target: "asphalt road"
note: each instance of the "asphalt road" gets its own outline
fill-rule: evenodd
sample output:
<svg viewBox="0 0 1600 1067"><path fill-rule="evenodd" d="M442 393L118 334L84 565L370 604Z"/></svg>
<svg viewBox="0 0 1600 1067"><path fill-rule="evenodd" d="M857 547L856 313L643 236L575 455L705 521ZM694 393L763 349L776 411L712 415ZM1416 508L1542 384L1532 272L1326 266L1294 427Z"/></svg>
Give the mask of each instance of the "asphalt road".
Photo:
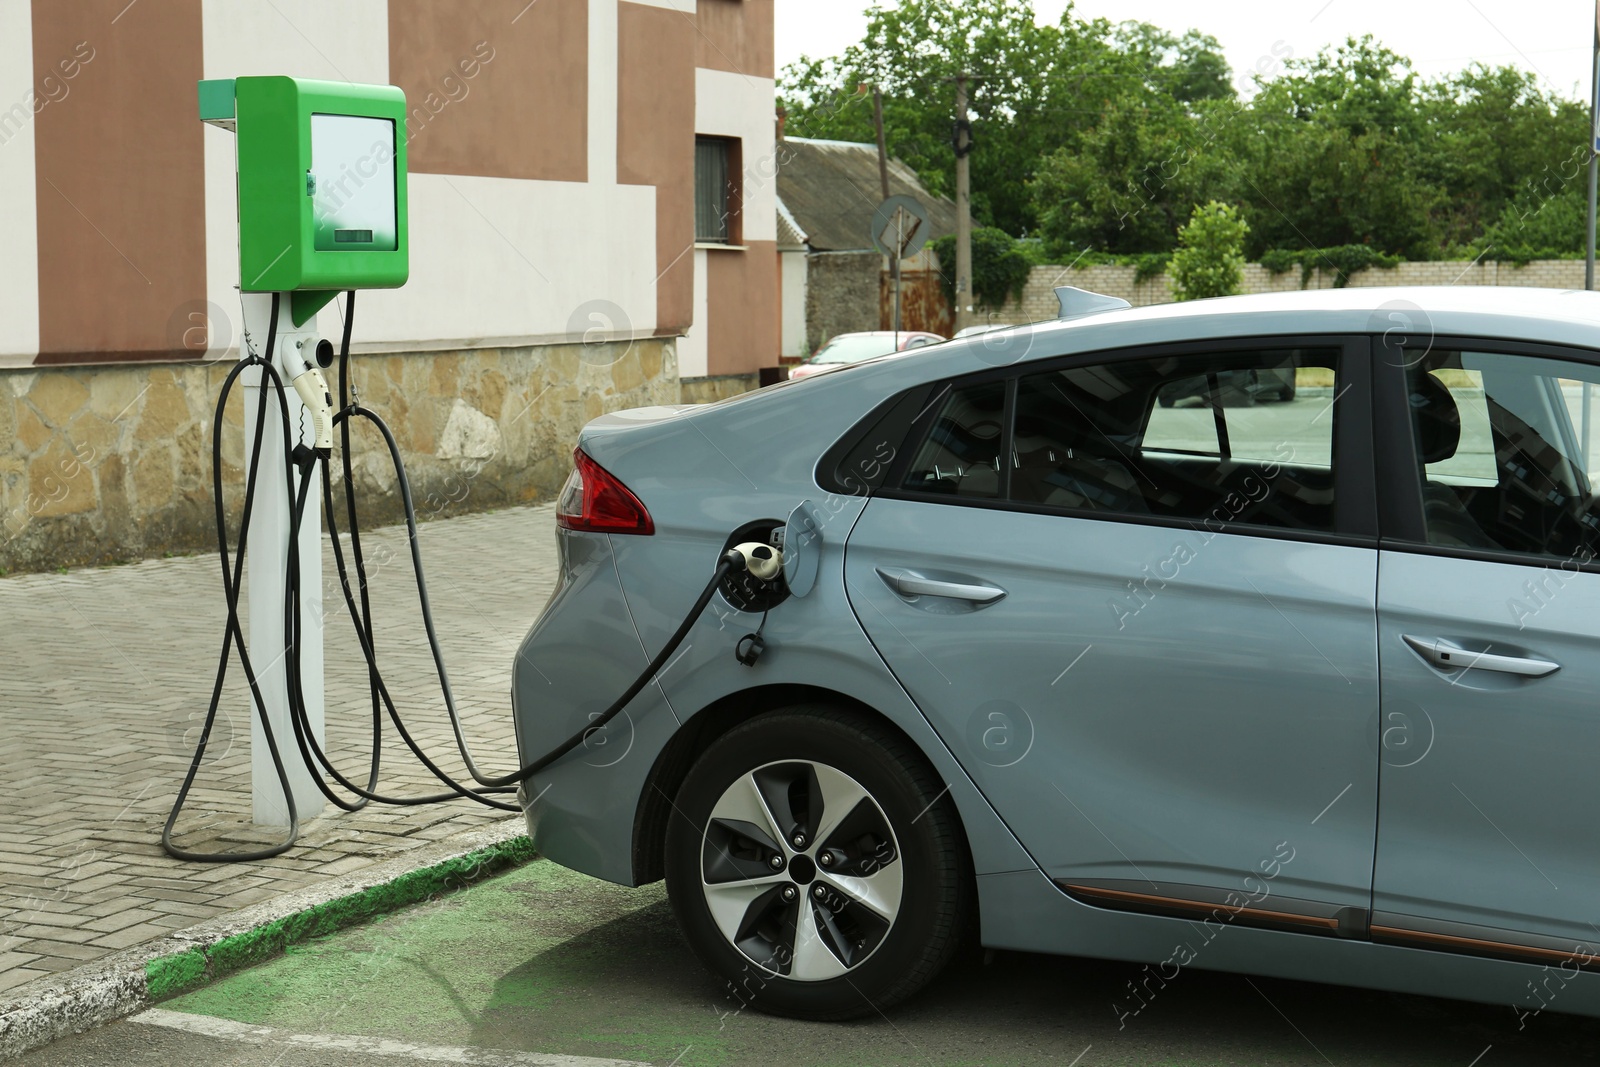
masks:
<svg viewBox="0 0 1600 1067"><path fill-rule="evenodd" d="M90 1064L391 1067L405 1061L600 1067L597 1061L699 1065L1158 1065L1162 1067L1379 1065L1493 1067L1591 1062L1600 1041L1600 1022L1546 1012L1520 1027L1512 1009L1196 971L1184 971L1120 1029L1112 1006L1137 971L1126 964L1010 953L964 958L914 1001L847 1025L799 1023L742 1010L696 962L677 930L660 886L631 891L588 879L541 861L466 891L296 949L289 955L163 1005L163 1011L70 1038L22 1058L23 1067L77 1067Z"/></svg>

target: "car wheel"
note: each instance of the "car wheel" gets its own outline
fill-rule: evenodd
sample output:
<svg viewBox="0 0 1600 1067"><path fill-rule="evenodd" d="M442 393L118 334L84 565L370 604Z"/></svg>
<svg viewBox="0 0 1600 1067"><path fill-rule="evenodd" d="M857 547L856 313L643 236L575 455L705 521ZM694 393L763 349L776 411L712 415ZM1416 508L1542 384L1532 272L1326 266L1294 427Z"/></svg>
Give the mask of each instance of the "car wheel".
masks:
<svg viewBox="0 0 1600 1067"><path fill-rule="evenodd" d="M762 715L734 728L711 745L691 769L676 798L668 831L665 870L669 898L684 932L701 961L725 982L738 1006L799 1018L833 1020L874 1013L917 992L943 968L958 946L971 892L970 863L952 801L918 751L887 729L827 706L806 706Z"/></svg>

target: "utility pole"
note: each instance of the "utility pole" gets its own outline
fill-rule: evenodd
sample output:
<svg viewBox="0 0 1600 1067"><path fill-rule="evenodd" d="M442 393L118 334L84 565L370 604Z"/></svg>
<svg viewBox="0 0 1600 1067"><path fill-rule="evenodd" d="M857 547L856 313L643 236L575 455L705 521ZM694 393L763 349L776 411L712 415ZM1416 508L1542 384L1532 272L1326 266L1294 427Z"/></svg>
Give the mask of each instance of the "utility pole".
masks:
<svg viewBox="0 0 1600 1067"><path fill-rule="evenodd" d="M1591 124L1589 150L1585 285L1586 290L1593 290L1596 252L1597 152L1600 148L1600 0L1596 2L1595 32L1592 59L1591 106Z"/></svg>
<svg viewBox="0 0 1600 1067"><path fill-rule="evenodd" d="M969 159L972 143L968 113L967 72L955 76L956 90L955 107L956 119L954 141L956 176L957 239L955 294L957 303L955 326L958 331L972 324L973 301L972 280L970 190Z"/></svg>
<svg viewBox="0 0 1600 1067"><path fill-rule="evenodd" d="M880 179L882 199L887 199L891 195L888 172L888 162L883 114L881 89L874 85L874 109ZM1596 3L1600 6L1600 0Z"/></svg>
<svg viewBox="0 0 1600 1067"><path fill-rule="evenodd" d="M890 197L886 141L883 117L881 88L874 84L874 111L881 190L884 201ZM898 351L901 324L901 258L896 254L891 260L891 278L893 307L892 328L895 334L894 343ZM896 213L896 250L903 246L903 236L899 223L901 215Z"/></svg>

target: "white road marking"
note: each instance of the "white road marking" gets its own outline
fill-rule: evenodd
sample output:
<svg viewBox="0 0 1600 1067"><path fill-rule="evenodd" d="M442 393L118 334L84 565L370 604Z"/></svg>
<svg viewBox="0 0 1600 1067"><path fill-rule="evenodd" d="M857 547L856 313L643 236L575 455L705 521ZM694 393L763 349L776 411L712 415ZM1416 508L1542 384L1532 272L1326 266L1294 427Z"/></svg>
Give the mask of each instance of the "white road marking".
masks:
<svg viewBox="0 0 1600 1067"><path fill-rule="evenodd" d="M281 1044L313 1049L342 1051L366 1055L389 1056L427 1062L464 1064L476 1067L650 1067L643 1062L576 1056L529 1053L509 1050L420 1045L402 1041L355 1035L296 1033L219 1018L152 1008L130 1017L127 1021L215 1038L258 1045Z"/></svg>

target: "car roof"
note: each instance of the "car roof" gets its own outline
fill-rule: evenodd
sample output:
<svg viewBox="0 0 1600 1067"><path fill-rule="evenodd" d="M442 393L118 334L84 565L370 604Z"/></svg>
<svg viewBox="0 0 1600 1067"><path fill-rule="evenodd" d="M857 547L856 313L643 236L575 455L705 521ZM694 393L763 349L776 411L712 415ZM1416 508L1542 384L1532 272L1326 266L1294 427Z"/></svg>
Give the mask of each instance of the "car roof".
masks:
<svg viewBox="0 0 1600 1067"><path fill-rule="evenodd" d="M1285 291L1162 304L1093 313L1034 326L1069 326L1091 323L1204 319L1244 324L1247 319L1262 316L1296 316L1321 328L1345 330L1362 316L1391 325L1401 324L1388 318L1389 313L1416 318L1418 326L1431 324L1437 334L1480 331L1487 316L1519 321L1555 321L1592 327L1600 325L1600 293L1515 286L1441 286L1369 287Z"/></svg>
<svg viewBox="0 0 1600 1067"><path fill-rule="evenodd" d="M1421 286L1298 290L1101 311L973 335L904 353L892 361L878 360L860 364L850 381L871 392L897 384L901 387L992 367L1009 366L1056 356L1179 342L1259 337L1369 334L1432 338L1457 336L1535 342L1600 349L1600 292L1513 287ZM878 384L877 375L894 379Z"/></svg>

